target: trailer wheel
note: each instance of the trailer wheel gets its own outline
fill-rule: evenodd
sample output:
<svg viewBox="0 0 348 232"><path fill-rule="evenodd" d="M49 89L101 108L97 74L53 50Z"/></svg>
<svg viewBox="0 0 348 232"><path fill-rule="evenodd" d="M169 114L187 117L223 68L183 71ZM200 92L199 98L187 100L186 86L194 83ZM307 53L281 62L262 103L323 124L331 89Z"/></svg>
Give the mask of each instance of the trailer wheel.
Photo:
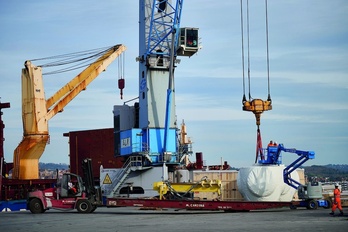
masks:
<svg viewBox="0 0 348 232"><path fill-rule="evenodd" d="M325 199L327 203L327 205L323 207L326 209L331 209L332 207L332 199L329 197L325 198Z"/></svg>
<svg viewBox="0 0 348 232"><path fill-rule="evenodd" d="M308 201L307 209L309 209L314 210L318 208L318 204L316 200L312 200Z"/></svg>
<svg viewBox="0 0 348 232"><path fill-rule="evenodd" d="M91 204L88 200L79 200L77 203L76 207L78 212L81 213L89 213L91 212L93 208Z"/></svg>
<svg viewBox="0 0 348 232"><path fill-rule="evenodd" d="M42 204L41 200L37 198L34 198L30 200L29 204L29 208L31 212L32 213L36 214L45 212L45 211Z"/></svg>

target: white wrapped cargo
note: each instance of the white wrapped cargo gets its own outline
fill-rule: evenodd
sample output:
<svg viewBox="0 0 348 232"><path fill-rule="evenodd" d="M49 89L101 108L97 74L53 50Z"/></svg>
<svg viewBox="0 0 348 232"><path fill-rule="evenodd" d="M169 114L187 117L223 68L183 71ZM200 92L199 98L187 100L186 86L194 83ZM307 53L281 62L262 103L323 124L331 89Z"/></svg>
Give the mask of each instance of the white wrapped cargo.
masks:
<svg viewBox="0 0 348 232"><path fill-rule="evenodd" d="M284 183L283 176L283 169L286 167L283 165L256 165L248 167L244 167L240 169L237 179L237 183L239 192L241 193L245 200L250 201L292 201L296 190ZM299 176L296 171L291 173L291 177L297 181L299 181Z"/></svg>

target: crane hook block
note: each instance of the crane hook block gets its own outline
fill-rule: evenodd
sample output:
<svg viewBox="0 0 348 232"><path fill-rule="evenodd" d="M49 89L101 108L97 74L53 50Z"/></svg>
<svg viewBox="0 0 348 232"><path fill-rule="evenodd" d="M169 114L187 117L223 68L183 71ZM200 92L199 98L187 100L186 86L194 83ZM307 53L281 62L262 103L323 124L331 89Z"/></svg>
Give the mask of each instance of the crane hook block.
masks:
<svg viewBox="0 0 348 232"><path fill-rule="evenodd" d="M120 90L121 99L123 99L123 90L125 86L125 79L122 78L118 80L118 87Z"/></svg>
<svg viewBox="0 0 348 232"><path fill-rule="evenodd" d="M250 111L254 113L256 118L256 125L260 125L260 120L261 114L265 111L271 110L272 109L271 100L264 101L260 99L254 99L251 101L243 101L243 110L246 111Z"/></svg>

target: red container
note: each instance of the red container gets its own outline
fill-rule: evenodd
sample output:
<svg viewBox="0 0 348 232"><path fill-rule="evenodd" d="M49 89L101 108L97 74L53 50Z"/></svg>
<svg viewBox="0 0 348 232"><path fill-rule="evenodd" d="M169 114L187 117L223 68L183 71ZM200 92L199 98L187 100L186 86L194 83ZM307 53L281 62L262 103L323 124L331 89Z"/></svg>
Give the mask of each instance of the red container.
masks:
<svg viewBox="0 0 348 232"><path fill-rule="evenodd" d="M70 172L83 176L82 161L86 158L92 158L93 173L94 177L99 180L100 172L100 167L102 164L104 168L118 168L122 167L123 163L123 157L114 157L114 135L113 128L109 128L105 129L101 129L80 131L72 131L63 135L69 137L70 163Z"/></svg>

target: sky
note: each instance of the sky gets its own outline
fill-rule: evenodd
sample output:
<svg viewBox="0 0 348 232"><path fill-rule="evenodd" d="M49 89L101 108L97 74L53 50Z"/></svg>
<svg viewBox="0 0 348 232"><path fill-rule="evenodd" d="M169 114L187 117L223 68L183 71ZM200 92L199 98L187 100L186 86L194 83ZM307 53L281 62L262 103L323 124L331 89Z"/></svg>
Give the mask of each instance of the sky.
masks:
<svg viewBox="0 0 348 232"><path fill-rule="evenodd" d="M138 55L138 1L133 1L50 0L12 1L0 0L0 91L1 103L10 102L11 108L2 110L5 127L4 149L6 162L12 162L14 150L21 140L23 132L21 114L21 70L27 60L121 44L126 45L124 76L126 84L122 101L117 87L118 63L114 62L63 110L49 121L50 141L39 162L69 163L68 137L62 137L65 132L113 127L113 107L138 96L138 63L134 60ZM348 53L348 2L344 0L268 0L268 30L270 91L273 109L262 114L260 127L264 147L271 139L289 148L315 151L316 157L304 165L348 164ZM222 160L235 167L249 166L255 162L256 128L254 114L242 110L243 78L241 43L240 1L185 0L182 13L181 27L198 27L202 49L191 58L183 57L175 72L176 115L179 124L185 119L188 135L193 142L193 152L202 152L207 165L220 164ZM253 98L267 99L267 59L265 17L265 2L260 0L249 0L250 25L250 91ZM79 73L68 72L63 74L44 76L45 93L48 98ZM283 153L283 164L289 164L297 158L297 154Z"/></svg>

